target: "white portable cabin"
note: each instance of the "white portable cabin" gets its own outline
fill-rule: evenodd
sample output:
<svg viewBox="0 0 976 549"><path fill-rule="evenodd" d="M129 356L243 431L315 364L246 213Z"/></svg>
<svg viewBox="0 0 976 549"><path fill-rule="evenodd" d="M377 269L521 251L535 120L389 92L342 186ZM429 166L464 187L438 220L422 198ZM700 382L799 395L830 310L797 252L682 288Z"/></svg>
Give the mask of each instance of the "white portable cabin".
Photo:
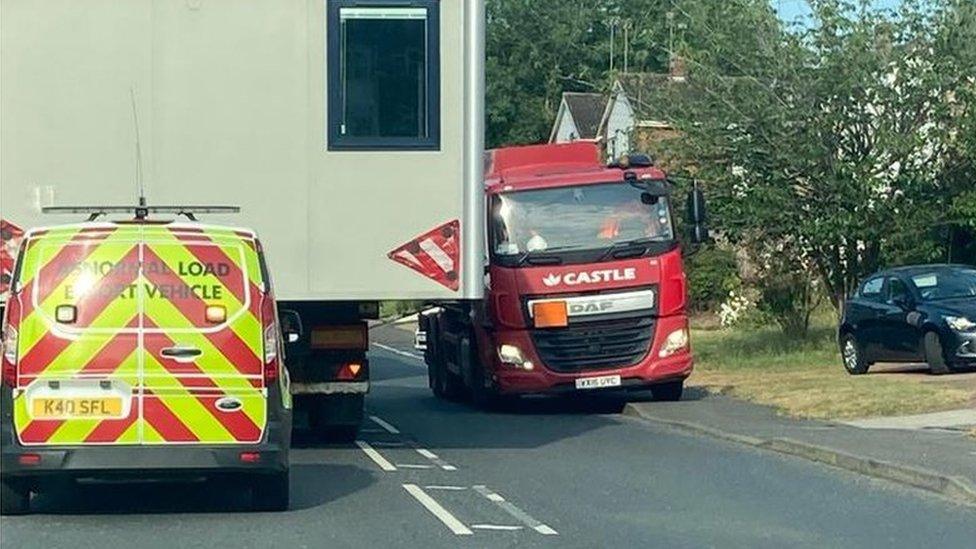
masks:
<svg viewBox="0 0 976 549"><path fill-rule="evenodd" d="M261 238L281 301L364 301L394 299L478 299L483 287L484 0L0 0L0 218L22 228L78 221L78 216L41 215L44 206L135 205L140 176L150 205L235 205L243 209L238 216L202 216L206 221L253 228Z"/></svg>

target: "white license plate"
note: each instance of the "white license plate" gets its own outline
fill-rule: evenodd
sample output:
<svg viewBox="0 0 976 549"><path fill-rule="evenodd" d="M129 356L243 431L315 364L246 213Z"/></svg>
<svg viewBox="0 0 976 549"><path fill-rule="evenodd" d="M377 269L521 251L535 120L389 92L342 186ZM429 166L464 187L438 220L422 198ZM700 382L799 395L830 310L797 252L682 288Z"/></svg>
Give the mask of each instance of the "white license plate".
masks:
<svg viewBox="0 0 976 549"><path fill-rule="evenodd" d="M576 380L575 383L577 389L595 389L611 387L617 387L621 386L621 377L618 375L612 375L610 376L606 376L587 378L581 378Z"/></svg>

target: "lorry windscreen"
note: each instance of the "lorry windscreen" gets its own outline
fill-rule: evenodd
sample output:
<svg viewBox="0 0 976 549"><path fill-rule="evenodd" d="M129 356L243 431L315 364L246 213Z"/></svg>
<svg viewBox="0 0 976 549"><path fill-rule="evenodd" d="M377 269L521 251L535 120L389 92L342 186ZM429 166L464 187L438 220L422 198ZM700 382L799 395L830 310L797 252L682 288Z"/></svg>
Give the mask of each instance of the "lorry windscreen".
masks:
<svg viewBox="0 0 976 549"><path fill-rule="evenodd" d="M578 252L596 252L595 261L609 249L626 242L634 242L670 244L675 240L668 197L652 195L628 182L613 183L573 186L502 193L492 197L491 246L495 257L502 263L511 263L527 256L541 256L571 254Z"/></svg>

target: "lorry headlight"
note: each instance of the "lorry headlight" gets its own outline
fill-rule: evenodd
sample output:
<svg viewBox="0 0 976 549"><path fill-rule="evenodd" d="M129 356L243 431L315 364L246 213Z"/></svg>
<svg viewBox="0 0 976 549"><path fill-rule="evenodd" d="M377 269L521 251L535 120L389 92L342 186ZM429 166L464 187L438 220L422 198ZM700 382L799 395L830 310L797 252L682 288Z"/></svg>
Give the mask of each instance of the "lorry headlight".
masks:
<svg viewBox="0 0 976 549"><path fill-rule="evenodd" d="M683 328L672 332L668 335L663 344L659 353L659 357L662 358L668 357L673 355L680 351L687 349L689 345L689 336L687 328Z"/></svg>
<svg viewBox="0 0 976 549"><path fill-rule="evenodd" d="M956 317L948 316L944 318L950 328L958 332L969 332L976 331L976 323L965 317Z"/></svg>
<svg viewBox="0 0 976 549"><path fill-rule="evenodd" d="M525 359L521 351L517 346L508 344L503 344L498 347L498 355L501 362L503 364L526 370L531 370L535 367L532 362Z"/></svg>

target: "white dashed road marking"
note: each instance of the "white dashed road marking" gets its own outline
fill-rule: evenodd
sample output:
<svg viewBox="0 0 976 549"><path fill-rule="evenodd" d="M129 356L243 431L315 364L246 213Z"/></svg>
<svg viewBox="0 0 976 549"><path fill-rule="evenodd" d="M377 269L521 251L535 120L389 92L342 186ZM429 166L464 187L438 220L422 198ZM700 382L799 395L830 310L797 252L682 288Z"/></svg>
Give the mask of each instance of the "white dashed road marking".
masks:
<svg viewBox="0 0 976 549"><path fill-rule="evenodd" d="M421 455L426 458L438 465L442 469L446 471L455 471L458 469L456 467L442 460L439 456L428 450L423 448L416 448L415 450Z"/></svg>
<svg viewBox="0 0 976 549"><path fill-rule="evenodd" d="M508 531L516 531L524 529L520 526L498 525L486 524L473 524L470 528L477 530L485 530Z"/></svg>
<svg viewBox="0 0 976 549"><path fill-rule="evenodd" d="M399 430L391 424L381 418L374 415L369 416L372 421L381 427L387 432L391 434L400 434Z"/></svg>
<svg viewBox="0 0 976 549"><path fill-rule="evenodd" d="M397 441L372 441L371 443L374 447L381 448L402 448L406 446L406 443Z"/></svg>
<svg viewBox="0 0 976 549"><path fill-rule="evenodd" d="M540 534L545 535L559 535L556 531L547 525L540 522L513 504L507 501L500 495L492 491L483 485L477 485L472 488L487 499L493 502L514 518Z"/></svg>
<svg viewBox="0 0 976 549"><path fill-rule="evenodd" d="M432 469L434 466L423 464L405 464L397 463L396 466L397 468L406 469L421 469L425 470Z"/></svg>
<svg viewBox="0 0 976 549"><path fill-rule="evenodd" d="M462 491L467 490L467 487L463 486L439 485L429 485L424 487L429 490L452 491Z"/></svg>
<svg viewBox="0 0 976 549"><path fill-rule="evenodd" d="M372 447L369 443L357 440L356 445L373 461L384 471L390 472L398 470L397 468Z"/></svg>
<svg viewBox="0 0 976 549"><path fill-rule="evenodd" d="M383 344L377 343L373 343L374 346L381 349L392 353L401 356L415 360L423 362L424 360L424 356L404 351Z"/></svg>
<svg viewBox="0 0 976 549"><path fill-rule="evenodd" d="M413 484L403 484L403 488L431 513L446 526L456 535L472 535L473 531L465 525L417 485Z"/></svg>

